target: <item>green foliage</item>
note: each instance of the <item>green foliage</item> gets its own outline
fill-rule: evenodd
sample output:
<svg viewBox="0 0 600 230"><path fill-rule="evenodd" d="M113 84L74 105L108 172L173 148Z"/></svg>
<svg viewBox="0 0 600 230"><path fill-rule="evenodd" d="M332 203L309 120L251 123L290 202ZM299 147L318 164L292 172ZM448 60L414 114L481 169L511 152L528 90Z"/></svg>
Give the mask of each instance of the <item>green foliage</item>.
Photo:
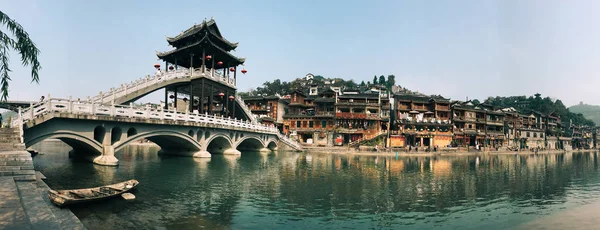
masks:
<svg viewBox="0 0 600 230"><path fill-rule="evenodd" d="M600 124L600 106L596 105L591 105L580 103L580 104L569 107L569 111L582 114L584 117L593 121L597 124Z"/></svg>
<svg viewBox="0 0 600 230"><path fill-rule="evenodd" d="M384 86L386 85L386 79L384 75L381 75L379 78L379 85Z"/></svg>
<svg viewBox="0 0 600 230"><path fill-rule="evenodd" d="M394 75L388 75L386 84L385 84L388 89L391 90L394 85L396 84L395 77Z"/></svg>
<svg viewBox="0 0 600 230"><path fill-rule="evenodd" d="M358 85L353 81L355 80L350 79L352 80L350 80L343 82L343 86L348 89L354 89L358 87ZM336 82L337 84L337 81Z"/></svg>
<svg viewBox="0 0 600 230"><path fill-rule="evenodd" d="M297 89L304 92L307 91L310 86L311 85L315 84L320 86L324 86L326 81L332 80L335 82L331 85L341 87L345 89L355 89L359 88L359 85L353 80L345 80L341 78L328 79L320 75L316 75L312 80L307 80L303 78L298 78L290 82L282 81L280 79L276 79L272 81L267 81L262 84L262 86L244 93L238 93L245 96L258 95L268 95L270 96L278 94L280 95L284 95L288 94ZM364 81L362 81L360 86L363 87L367 86Z"/></svg>
<svg viewBox="0 0 600 230"><path fill-rule="evenodd" d="M378 79L376 75L375 75L373 79L372 84L376 85L378 83Z"/></svg>
<svg viewBox="0 0 600 230"><path fill-rule="evenodd" d="M472 102L473 105L478 105L482 103L477 99L473 99Z"/></svg>
<svg viewBox="0 0 600 230"><path fill-rule="evenodd" d="M379 147L382 147L384 142L383 136L379 136L375 138L370 140L367 140L361 143L362 146L372 146L379 145Z"/></svg>
<svg viewBox="0 0 600 230"><path fill-rule="evenodd" d="M361 80L360 86L362 87L366 87L366 84L364 80L362 82Z"/></svg>
<svg viewBox="0 0 600 230"><path fill-rule="evenodd" d="M527 113L532 111L536 111L546 114L552 113L559 116L567 128L569 123L571 120L574 125L580 125L595 126L594 121L587 119L580 113L574 113L567 109L561 100L552 100L550 97L542 98L540 94L535 94L534 96L526 97L528 96L489 97L485 101L485 103L500 107L512 107L523 113Z"/></svg>
<svg viewBox="0 0 600 230"><path fill-rule="evenodd" d="M39 82L39 72L41 66L37 59L40 51L29 37L28 33L22 28L22 26L1 11L0 12L0 23L4 25L12 35L14 35L15 39L12 38L3 31L0 31L0 81L2 94L1 99L2 101L6 101L8 97L8 89L10 78L9 73L11 70L9 67L9 50L15 50L20 54L22 66L31 66L31 70L32 82Z"/></svg>

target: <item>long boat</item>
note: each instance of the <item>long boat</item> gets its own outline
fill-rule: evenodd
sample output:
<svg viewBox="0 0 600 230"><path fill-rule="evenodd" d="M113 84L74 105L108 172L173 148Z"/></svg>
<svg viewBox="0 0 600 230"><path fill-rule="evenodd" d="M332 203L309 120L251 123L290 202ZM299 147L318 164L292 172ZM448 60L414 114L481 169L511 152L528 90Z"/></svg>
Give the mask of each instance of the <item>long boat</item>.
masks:
<svg viewBox="0 0 600 230"><path fill-rule="evenodd" d="M48 196L53 203L59 207L62 207L73 204L89 202L101 200L113 197L118 196L131 190L135 188L139 183L137 180L133 179L115 184L104 186L92 188L77 189L67 190L48 190Z"/></svg>

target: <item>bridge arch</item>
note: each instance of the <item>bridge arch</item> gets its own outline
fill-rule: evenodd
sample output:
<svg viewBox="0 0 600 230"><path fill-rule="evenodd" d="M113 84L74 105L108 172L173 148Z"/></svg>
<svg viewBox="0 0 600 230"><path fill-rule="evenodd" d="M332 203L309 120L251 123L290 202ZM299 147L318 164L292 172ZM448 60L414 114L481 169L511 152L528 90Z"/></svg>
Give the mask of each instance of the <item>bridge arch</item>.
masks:
<svg viewBox="0 0 600 230"><path fill-rule="evenodd" d="M58 139L62 141L74 149L76 153L81 153L87 155L92 155L94 156L101 155L103 151L102 144L94 139L91 139L86 136L79 134L75 132L67 131L60 131L38 136L25 140L26 147L32 146L46 139Z"/></svg>
<svg viewBox="0 0 600 230"><path fill-rule="evenodd" d="M233 148L233 144L231 140L225 135L217 134L206 141L207 145L206 146L206 151L207 151L212 154L223 154L228 150L232 149Z"/></svg>
<svg viewBox="0 0 600 230"><path fill-rule="evenodd" d="M100 143L103 143L106 133L106 128L100 125L95 127L93 132L94 136L94 140L95 140Z"/></svg>
<svg viewBox="0 0 600 230"><path fill-rule="evenodd" d="M278 149L278 145L276 141L272 140L270 141L269 141L266 147L271 150L276 150Z"/></svg>
<svg viewBox="0 0 600 230"><path fill-rule="evenodd" d="M129 128L127 132L127 136L128 138L134 136L138 133L136 129L132 127L130 128Z"/></svg>
<svg viewBox="0 0 600 230"><path fill-rule="evenodd" d="M265 147L264 143L259 138L251 137L247 137L242 139L238 142L237 149L237 150L242 151L259 151Z"/></svg>
<svg viewBox="0 0 600 230"><path fill-rule="evenodd" d="M162 150L169 151L197 151L201 150L200 144L192 137L191 137L186 133L182 133L174 131L152 131L150 132L140 133L132 136L121 142L115 147L115 152L120 150L129 144L138 140L142 139L146 139L160 146Z"/></svg>
<svg viewBox="0 0 600 230"><path fill-rule="evenodd" d="M113 145L119 141L120 141L122 133L122 131L120 127L118 126L116 126L111 129L111 145Z"/></svg>

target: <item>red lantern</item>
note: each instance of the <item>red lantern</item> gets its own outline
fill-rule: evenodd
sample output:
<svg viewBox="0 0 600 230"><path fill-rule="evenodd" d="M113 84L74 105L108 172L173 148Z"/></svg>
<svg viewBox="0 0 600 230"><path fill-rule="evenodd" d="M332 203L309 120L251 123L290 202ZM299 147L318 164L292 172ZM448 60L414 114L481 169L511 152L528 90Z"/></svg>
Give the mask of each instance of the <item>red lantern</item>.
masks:
<svg viewBox="0 0 600 230"><path fill-rule="evenodd" d="M247 71L246 69L242 69L241 71L244 75Z"/></svg>
<svg viewBox="0 0 600 230"><path fill-rule="evenodd" d="M156 68L160 68L160 64L154 64L155 69Z"/></svg>
<svg viewBox="0 0 600 230"><path fill-rule="evenodd" d="M171 66L170 65L169 70L173 70L174 68L175 67Z"/></svg>
<svg viewBox="0 0 600 230"><path fill-rule="evenodd" d="M224 95L224 93L220 92L218 95L218 96L223 97Z"/></svg>
<svg viewBox="0 0 600 230"><path fill-rule="evenodd" d="M209 60L213 57L211 55L207 55L206 58L208 60Z"/></svg>
<svg viewBox="0 0 600 230"><path fill-rule="evenodd" d="M170 95L169 98L172 99L176 97L174 95Z"/></svg>
<svg viewBox="0 0 600 230"><path fill-rule="evenodd" d="M234 100L234 96L229 96L229 100L232 101Z"/></svg>
<svg viewBox="0 0 600 230"><path fill-rule="evenodd" d="M220 61L216 63L218 64L216 65L220 65L219 66L224 64L222 63L224 62Z"/></svg>
<svg viewBox="0 0 600 230"><path fill-rule="evenodd" d="M235 72L235 68L232 67L228 70L230 70L230 72Z"/></svg>

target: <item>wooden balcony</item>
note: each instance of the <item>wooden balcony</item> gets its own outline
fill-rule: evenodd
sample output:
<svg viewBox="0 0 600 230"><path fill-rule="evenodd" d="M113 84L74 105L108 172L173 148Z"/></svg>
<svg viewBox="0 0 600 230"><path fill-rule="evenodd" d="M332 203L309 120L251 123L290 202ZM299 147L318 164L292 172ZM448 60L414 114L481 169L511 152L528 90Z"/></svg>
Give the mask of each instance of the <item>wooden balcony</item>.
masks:
<svg viewBox="0 0 600 230"><path fill-rule="evenodd" d="M380 119L379 114L374 114L358 113L340 112L339 112L335 114L335 117L339 119Z"/></svg>

